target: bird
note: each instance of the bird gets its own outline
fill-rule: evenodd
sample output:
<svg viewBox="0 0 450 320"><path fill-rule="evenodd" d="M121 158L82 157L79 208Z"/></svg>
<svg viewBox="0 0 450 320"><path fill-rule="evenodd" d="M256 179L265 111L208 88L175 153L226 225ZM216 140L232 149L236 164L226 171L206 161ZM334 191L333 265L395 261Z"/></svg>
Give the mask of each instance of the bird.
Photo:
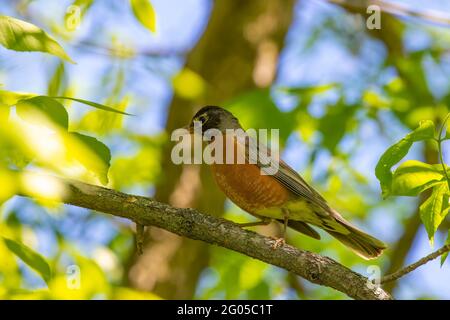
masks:
<svg viewBox="0 0 450 320"><path fill-rule="evenodd" d="M381 241L357 228L349 222L339 213L330 206L323 196L307 183L298 173L282 160L277 159L278 170L273 174L262 174L262 163L246 161L243 163L235 161L210 164L215 181L224 194L235 204L243 210L259 219L258 221L238 224L242 227L249 227L259 225L266 225L275 220L283 224L283 230L282 237L277 239L274 245L274 249L285 244L286 229L288 227L315 239L320 240L321 236L312 226L322 229L364 259L373 259L379 257L387 246ZM208 130L213 129L221 134L224 142L232 141L234 150L242 150L248 161L249 156L248 145L235 137L230 138L230 130L244 130L235 116L224 108L216 106L205 106L196 113L187 127L189 134L194 134L196 122L201 125L201 134L205 134ZM256 145L258 155L261 155L261 146ZM229 152L224 143L223 153ZM270 147L266 147L270 153ZM215 139L211 139L210 143Z"/></svg>

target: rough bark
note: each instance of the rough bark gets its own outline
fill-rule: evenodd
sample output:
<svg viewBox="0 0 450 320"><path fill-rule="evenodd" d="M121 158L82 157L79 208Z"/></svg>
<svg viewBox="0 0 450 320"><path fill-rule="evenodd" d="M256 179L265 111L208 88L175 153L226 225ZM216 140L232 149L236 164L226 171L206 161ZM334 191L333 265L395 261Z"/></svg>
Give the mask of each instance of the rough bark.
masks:
<svg viewBox="0 0 450 320"><path fill-rule="evenodd" d="M282 48L284 39L292 19L294 0L279 1L275 0L244 1L238 0L215 0L207 28L198 43L187 57L186 67L200 75L206 81L207 89L204 95L193 100L187 100L175 95L169 107L165 131L169 134L175 129L186 125L196 110L203 105L210 104L221 105L235 96L257 87L269 87L275 77L278 55ZM200 274L208 264L209 260L208 246L203 243L179 237L152 227L148 233L144 254L136 258L130 265L129 279L131 284L139 289L150 290L165 298L188 299L193 297ZM164 175L157 185L155 199L179 207L193 207L218 217L223 214L225 197L217 188L207 167L175 166L169 157L172 145L168 144L163 150L162 171ZM262 64L268 70L269 76L264 79L258 76L258 71Z"/></svg>
<svg viewBox="0 0 450 320"><path fill-rule="evenodd" d="M372 299L381 300L392 299L383 289L368 285L368 279L342 265L330 258L306 251L297 249L287 244L273 250L274 240L241 228L236 224L221 218L201 213L195 209L185 208L176 208L149 198L123 193L113 190L76 181L60 180L61 184L67 185L67 191L63 202L69 204L129 219L146 226L155 226L188 238L224 247L276 266L292 272L314 283L330 287L342 292L355 299Z"/></svg>

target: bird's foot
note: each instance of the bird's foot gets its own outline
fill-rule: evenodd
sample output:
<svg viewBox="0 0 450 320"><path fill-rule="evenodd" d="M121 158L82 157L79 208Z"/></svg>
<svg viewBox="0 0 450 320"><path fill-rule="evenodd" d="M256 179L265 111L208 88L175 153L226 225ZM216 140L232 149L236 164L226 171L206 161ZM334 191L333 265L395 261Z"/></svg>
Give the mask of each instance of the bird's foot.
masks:
<svg viewBox="0 0 450 320"><path fill-rule="evenodd" d="M280 247L285 246L283 245L287 243L286 242L284 238L279 238L271 237L274 241L274 242L272 246L273 249L276 249Z"/></svg>

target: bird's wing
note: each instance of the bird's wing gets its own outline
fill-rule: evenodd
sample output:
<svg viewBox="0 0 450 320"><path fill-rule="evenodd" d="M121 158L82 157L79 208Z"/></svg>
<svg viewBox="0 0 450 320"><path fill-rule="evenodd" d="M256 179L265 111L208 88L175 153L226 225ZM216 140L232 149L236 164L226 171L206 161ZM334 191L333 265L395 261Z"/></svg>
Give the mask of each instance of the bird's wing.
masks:
<svg viewBox="0 0 450 320"><path fill-rule="evenodd" d="M250 161L250 159L256 160L256 163L262 170L271 175L278 181L295 195L302 198L323 209L325 211L319 213L328 216L332 211L324 198L319 193L306 183L306 181L293 169L283 161L272 156L271 151L268 147L262 144L260 145L251 137L247 135L245 141L238 139L238 142L245 147L246 160ZM275 161L279 168L274 173L268 171L270 161Z"/></svg>
<svg viewBox="0 0 450 320"><path fill-rule="evenodd" d="M288 165L284 161L280 160L279 163L279 170L272 176L277 180L294 194L300 197L304 198L308 200L313 204L321 208L328 213L331 210L326 201L317 191L307 184L305 180L294 170Z"/></svg>

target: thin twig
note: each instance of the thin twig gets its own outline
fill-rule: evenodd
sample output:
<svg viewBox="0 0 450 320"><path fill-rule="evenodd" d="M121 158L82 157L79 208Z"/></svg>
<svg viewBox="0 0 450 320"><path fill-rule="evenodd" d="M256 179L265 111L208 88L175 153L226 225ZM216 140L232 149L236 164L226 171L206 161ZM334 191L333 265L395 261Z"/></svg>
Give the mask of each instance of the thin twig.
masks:
<svg viewBox="0 0 450 320"><path fill-rule="evenodd" d="M381 284L393 281L398 279L413 271L419 267L429 262L450 251L450 244L447 244L442 247L441 248L425 257L422 258L416 262L396 272L389 275L384 276L381 280L380 282Z"/></svg>

